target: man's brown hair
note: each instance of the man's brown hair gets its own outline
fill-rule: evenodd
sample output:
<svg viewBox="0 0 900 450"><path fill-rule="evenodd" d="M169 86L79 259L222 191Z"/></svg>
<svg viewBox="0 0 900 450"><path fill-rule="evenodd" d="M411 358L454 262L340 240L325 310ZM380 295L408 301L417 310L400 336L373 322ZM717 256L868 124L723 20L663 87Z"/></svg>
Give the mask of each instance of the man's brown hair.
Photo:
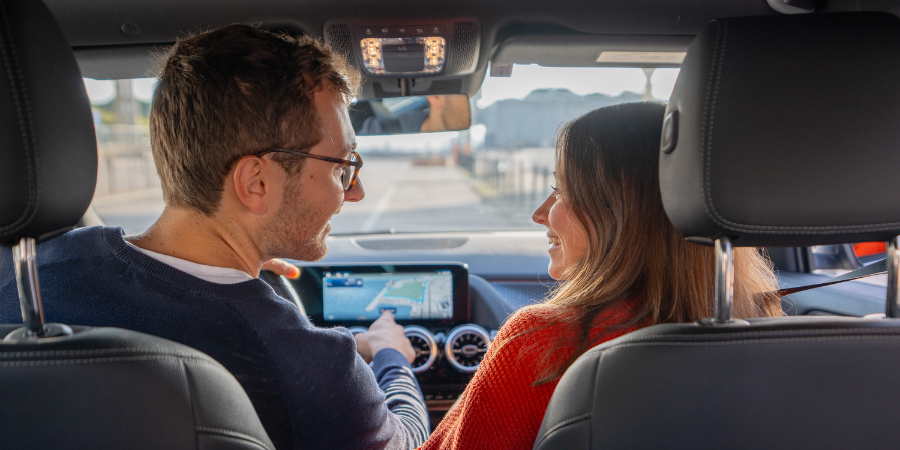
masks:
<svg viewBox="0 0 900 450"><path fill-rule="evenodd" d="M225 177L240 158L274 148L285 148L305 152L323 139L323 129L314 104L314 93L323 90L335 91L349 101L358 88L359 74L341 57L313 38L278 35L244 25L231 26L179 40L163 58L150 115L150 133L153 152L167 206L192 207L208 215L214 214L219 206ZM276 158L290 174L299 170L305 158L293 159L277 153Z"/></svg>

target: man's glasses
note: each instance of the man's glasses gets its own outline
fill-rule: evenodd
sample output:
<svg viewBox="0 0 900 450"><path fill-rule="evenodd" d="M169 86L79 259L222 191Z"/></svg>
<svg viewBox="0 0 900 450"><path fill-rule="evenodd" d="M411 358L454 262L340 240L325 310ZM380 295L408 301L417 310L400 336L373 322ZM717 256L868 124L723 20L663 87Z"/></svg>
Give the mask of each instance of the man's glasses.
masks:
<svg viewBox="0 0 900 450"><path fill-rule="evenodd" d="M360 170L363 165L363 161L360 155L355 151L351 151L350 160L321 156L284 149L272 149L256 154L260 157L268 153L276 152L289 154L302 157L306 157L334 163L342 165L342 171L341 180L345 191L350 191L357 181Z"/></svg>

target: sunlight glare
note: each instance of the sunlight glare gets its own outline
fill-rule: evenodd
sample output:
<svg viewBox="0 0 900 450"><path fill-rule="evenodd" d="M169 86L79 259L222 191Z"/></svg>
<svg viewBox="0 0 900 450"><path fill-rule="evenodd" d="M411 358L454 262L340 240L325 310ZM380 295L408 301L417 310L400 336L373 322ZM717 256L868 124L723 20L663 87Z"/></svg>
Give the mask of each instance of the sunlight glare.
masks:
<svg viewBox="0 0 900 450"><path fill-rule="evenodd" d="M91 104L96 106L108 104L117 97L117 90L115 80L97 80L89 78L83 78L86 90Z"/></svg>

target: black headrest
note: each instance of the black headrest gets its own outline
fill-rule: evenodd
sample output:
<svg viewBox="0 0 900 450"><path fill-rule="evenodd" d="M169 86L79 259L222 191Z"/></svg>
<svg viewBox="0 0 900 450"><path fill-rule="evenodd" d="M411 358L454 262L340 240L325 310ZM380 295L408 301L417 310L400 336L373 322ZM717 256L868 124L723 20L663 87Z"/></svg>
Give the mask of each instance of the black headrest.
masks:
<svg viewBox="0 0 900 450"><path fill-rule="evenodd" d="M882 13L843 13L794 16L771 16L723 19L712 22L696 37L687 54L667 108L660 159L660 179L663 202L671 222L690 240L707 243L724 236L732 237L735 246L810 245L866 241L884 241L900 233L900 17Z"/></svg>
<svg viewBox="0 0 900 450"><path fill-rule="evenodd" d="M54 235L76 224L90 204L96 183L97 167L97 148L89 103L79 70L71 50L50 11L39 0L0 0L0 244L10 244L22 237L42 238Z"/></svg>

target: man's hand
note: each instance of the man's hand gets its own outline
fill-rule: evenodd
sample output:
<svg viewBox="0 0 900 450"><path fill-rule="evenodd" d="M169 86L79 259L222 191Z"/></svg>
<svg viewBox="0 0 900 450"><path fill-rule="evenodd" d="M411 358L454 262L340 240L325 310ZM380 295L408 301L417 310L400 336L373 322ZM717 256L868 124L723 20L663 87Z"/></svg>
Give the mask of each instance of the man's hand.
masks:
<svg viewBox="0 0 900 450"><path fill-rule="evenodd" d="M295 279L299 277L300 273L300 269L296 266L281 259L272 259L264 263L261 268L263 270L268 270L280 276L284 276L290 279Z"/></svg>
<svg viewBox="0 0 900 450"><path fill-rule="evenodd" d="M367 360L371 360L381 349L388 348L392 348L399 351L408 359L410 363L415 359L415 353L409 341L406 337L402 326L395 323L393 313L387 310L382 313L381 317L374 322L365 333L359 333L354 336L357 344L358 352Z"/></svg>

